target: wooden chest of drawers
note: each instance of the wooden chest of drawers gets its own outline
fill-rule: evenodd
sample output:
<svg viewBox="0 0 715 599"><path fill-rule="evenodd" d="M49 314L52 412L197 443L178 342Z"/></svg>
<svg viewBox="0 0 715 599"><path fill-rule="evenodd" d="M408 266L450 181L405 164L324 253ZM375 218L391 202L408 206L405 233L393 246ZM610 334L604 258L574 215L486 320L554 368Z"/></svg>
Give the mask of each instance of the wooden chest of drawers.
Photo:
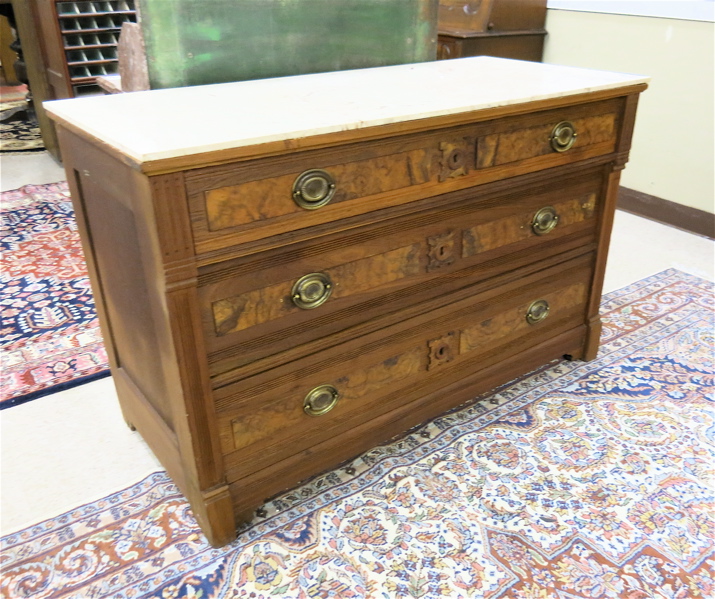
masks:
<svg viewBox="0 0 715 599"><path fill-rule="evenodd" d="M215 546L232 540L237 521L249 519L265 499L524 372L563 355L590 360L596 355L600 326L598 308L620 171L627 160L638 95L647 86L645 78L486 58L469 59L50 103L47 108L58 124L65 163L116 386L126 421L138 429L187 497L204 532Z"/></svg>

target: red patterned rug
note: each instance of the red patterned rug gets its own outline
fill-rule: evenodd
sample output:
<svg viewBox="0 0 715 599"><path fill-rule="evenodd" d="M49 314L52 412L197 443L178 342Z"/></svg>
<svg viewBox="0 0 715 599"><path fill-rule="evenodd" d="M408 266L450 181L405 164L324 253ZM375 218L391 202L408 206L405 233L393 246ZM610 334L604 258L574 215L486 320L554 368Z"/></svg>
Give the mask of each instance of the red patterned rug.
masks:
<svg viewBox="0 0 715 599"><path fill-rule="evenodd" d="M715 416L713 412L714 318L713 284L671 269L610 295L603 301L603 344L597 361L553 363L415 430L396 442L375 448L341 468L318 477L262 506L234 543L220 550L209 547L198 529L187 503L164 473L155 473L132 487L3 538L0 587L3 598L44 598L51 597L135 599L214 598L316 598L663 599L712 599L715 588L714 514Z"/></svg>
<svg viewBox="0 0 715 599"><path fill-rule="evenodd" d="M5 408L109 374L107 358L99 328L75 219L66 182L45 185L30 185L0 194L2 221L2 271L0 275L0 314L2 330L0 397L0 409Z"/></svg>

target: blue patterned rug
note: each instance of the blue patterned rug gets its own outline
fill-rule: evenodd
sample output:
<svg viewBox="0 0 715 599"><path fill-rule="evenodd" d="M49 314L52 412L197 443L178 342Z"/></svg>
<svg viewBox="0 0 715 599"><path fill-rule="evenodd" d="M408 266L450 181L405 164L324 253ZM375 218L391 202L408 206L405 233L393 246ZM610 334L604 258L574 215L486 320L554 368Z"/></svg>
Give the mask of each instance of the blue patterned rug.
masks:
<svg viewBox="0 0 715 599"><path fill-rule="evenodd" d="M81 245L67 184L63 182L43 185L30 185L0 194L2 271L0 275L0 316L1 330L0 410L98 378L109 375L108 361L100 330Z"/></svg>
<svg viewBox="0 0 715 599"><path fill-rule="evenodd" d="M713 547L714 416L713 412L714 336L713 284L671 269L607 296L602 303L603 343L598 359L592 362L555 362L410 432L396 442L373 449L342 468L319 477L263 506L234 543L220 550L209 547L198 529L186 502L164 473L156 473L127 489L3 538L1 596L11 598L246 598L356 598L663 599L712 598L715 591L715 554Z"/></svg>

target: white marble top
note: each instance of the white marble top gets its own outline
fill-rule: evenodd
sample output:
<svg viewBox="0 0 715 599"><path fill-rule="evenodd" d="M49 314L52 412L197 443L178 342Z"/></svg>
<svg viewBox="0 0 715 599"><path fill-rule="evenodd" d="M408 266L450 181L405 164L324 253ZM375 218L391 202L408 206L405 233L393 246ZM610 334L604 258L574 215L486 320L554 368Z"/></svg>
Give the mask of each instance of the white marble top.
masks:
<svg viewBox="0 0 715 599"><path fill-rule="evenodd" d="M646 83L648 77L487 57L469 58L212 85L158 90L47 102L44 106L50 115L75 126L108 144L139 163L276 141L503 106Z"/></svg>

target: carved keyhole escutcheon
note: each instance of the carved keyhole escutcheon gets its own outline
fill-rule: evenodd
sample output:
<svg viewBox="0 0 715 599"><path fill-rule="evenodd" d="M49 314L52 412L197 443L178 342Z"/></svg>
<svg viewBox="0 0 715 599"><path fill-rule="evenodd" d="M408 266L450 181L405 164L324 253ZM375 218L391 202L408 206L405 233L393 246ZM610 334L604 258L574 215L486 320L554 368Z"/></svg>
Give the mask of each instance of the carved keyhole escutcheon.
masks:
<svg viewBox="0 0 715 599"><path fill-rule="evenodd" d="M474 149L474 141L466 138L462 141L454 142L441 142L440 145L441 156L440 165L441 166L439 180L444 181L448 179L465 175L469 172L469 167L470 161L473 161Z"/></svg>
<svg viewBox="0 0 715 599"><path fill-rule="evenodd" d="M428 245L428 263L427 270L429 271L453 264L455 261L457 253L457 238L454 232L450 231L439 235L432 236L427 239Z"/></svg>
<svg viewBox="0 0 715 599"><path fill-rule="evenodd" d="M428 341L429 353L427 369L429 370L452 361L459 353L459 341L458 332L452 331L441 337Z"/></svg>
<svg viewBox="0 0 715 599"><path fill-rule="evenodd" d="M447 160L448 166L453 170L459 169L464 167L466 163L466 153L463 149L455 148L451 152Z"/></svg>

